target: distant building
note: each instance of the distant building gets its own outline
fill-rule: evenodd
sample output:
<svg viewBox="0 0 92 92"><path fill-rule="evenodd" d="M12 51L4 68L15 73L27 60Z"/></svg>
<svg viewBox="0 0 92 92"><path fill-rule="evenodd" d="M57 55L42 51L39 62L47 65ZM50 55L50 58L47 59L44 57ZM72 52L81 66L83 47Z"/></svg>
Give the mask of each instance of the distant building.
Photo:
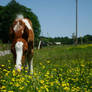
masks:
<svg viewBox="0 0 92 92"><path fill-rule="evenodd" d="M55 42L55 45L61 45L61 42Z"/></svg>

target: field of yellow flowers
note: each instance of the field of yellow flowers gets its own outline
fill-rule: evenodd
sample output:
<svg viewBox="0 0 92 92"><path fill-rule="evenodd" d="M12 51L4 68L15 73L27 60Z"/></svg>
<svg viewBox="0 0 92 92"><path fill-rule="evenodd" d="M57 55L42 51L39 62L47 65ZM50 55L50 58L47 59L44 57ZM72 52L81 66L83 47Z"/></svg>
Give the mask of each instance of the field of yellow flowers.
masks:
<svg viewBox="0 0 92 92"><path fill-rule="evenodd" d="M14 69L12 55L7 55L3 57L0 57L0 92L91 92L92 90L92 46L90 45L80 45L76 47L74 46L57 46L47 47L40 50L35 50L34 57L34 74L28 74L27 69L24 71L18 73L18 72L16 73Z"/></svg>

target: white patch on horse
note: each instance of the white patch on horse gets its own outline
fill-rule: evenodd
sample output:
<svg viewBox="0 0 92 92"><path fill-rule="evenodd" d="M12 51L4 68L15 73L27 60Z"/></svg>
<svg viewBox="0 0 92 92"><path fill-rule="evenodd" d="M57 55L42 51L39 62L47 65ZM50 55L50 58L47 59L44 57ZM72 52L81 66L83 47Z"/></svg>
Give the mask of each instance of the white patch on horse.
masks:
<svg viewBox="0 0 92 92"><path fill-rule="evenodd" d="M13 29L16 33L18 31L20 24L19 26L19 22L17 22L17 23L14 27Z"/></svg>
<svg viewBox="0 0 92 92"><path fill-rule="evenodd" d="M21 70L22 63L21 63L23 52L23 42L19 42L19 41L15 44L16 56L16 64L15 68L17 71L17 69Z"/></svg>
<svg viewBox="0 0 92 92"><path fill-rule="evenodd" d="M30 24L27 19L22 19L22 20L25 24L29 30L32 30L32 28Z"/></svg>
<svg viewBox="0 0 92 92"><path fill-rule="evenodd" d="M31 63L30 67L31 65L30 69L32 74L33 74L33 59L32 57L31 61L30 65Z"/></svg>

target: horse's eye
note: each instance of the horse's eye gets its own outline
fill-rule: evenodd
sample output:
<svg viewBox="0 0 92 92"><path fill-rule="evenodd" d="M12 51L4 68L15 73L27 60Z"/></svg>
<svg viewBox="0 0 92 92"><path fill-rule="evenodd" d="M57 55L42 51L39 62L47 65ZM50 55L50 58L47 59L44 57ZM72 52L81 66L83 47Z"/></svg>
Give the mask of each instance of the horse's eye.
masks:
<svg viewBox="0 0 92 92"><path fill-rule="evenodd" d="M19 24L22 25L21 21Z"/></svg>

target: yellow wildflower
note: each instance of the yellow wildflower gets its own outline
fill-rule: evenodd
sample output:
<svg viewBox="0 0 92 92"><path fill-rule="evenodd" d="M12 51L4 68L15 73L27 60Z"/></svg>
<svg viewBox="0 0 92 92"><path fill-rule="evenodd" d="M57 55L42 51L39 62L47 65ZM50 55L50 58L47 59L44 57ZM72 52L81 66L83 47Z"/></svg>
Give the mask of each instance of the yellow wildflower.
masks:
<svg viewBox="0 0 92 92"><path fill-rule="evenodd" d="M65 82L62 82L62 86L64 87L67 86Z"/></svg>
<svg viewBox="0 0 92 92"><path fill-rule="evenodd" d="M47 88L46 87L46 91L49 92L49 89Z"/></svg>
<svg viewBox="0 0 92 92"><path fill-rule="evenodd" d="M4 69L2 70L6 72L8 70Z"/></svg>
<svg viewBox="0 0 92 92"><path fill-rule="evenodd" d="M15 70L12 71L14 77L16 74Z"/></svg>
<svg viewBox="0 0 92 92"><path fill-rule="evenodd" d="M5 90L1 90L1 92L8 92Z"/></svg>
<svg viewBox="0 0 92 92"><path fill-rule="evenodd" d="M48 71L45 73L48 75L51 73Z"/></svg>
<svg viewBox="0 0 92 92"><path fill-rule="evenodd" d="M50 85L53 86L54 84L54 82L50 82Z"/></svg>
<svg viewBox="0 0 92 92"><path fill-rule="evenodd" d="M13 84L11 81L10 84Z"/></svg>
<svg viewBox="0 0 92 92"><path fill-rule="evenodd" d="M10 69L12 67L7 67Z"/></svg>
<svg viewBox="0 0 92 92"><path fill-rule="evenodd" d="M21 90L22 90L25 88L23 87L18 88Z"/></svg>
<svg viewBox="0 0 92 92"><path fill-rule="evenodd" d="M21 85L18 83L16 83L15 86L18 87Z"/></svg>
<svg viewBox="0 0 92 92"><path fill-rule="evenodd" d="M89 87L92 88L92 86Z"/></svg>
<svg viewBox="0 0 92 92"><path fill-rule="evenodd" d="M43 85L42 87L41 85L40 89L44 89Z"/></svg>
<svg viewBox="0 0 92 92"><path fill-rule="evenodd" d="M45 62L47 62L49 65L50 61L49 60Z"/></svg>
<svg viewBox="0 0 92 92"><path fill-rule="evenodd" d="M64 88L65 91L69 91L71 89L68 87L64 87Z"/></svg>
<svg viewBox="0 0 92 92"><path fill-rule="evenodd" d="M27 73L29 71L26 70L25 72Z"/></svg>
<svg viewBox="0 0 92 92"><path fill-rule="evenodd" d="M86 65L82 64L80 65L83 67Z"/></svg>
<svg viewBox="0 0 92 92"><path fill-rule="evenodd" d="M45 66L43 64L42 68L45 69Z"/></svg>
<svg viewBox="0 0 92 92"><path fill-rule="evenodd" d="M3 67L6 65L1 65Z"/></svg>
<svg viewBox="0 0 92 92"><path fill-rule="evenodd" d="M44 82L44 80L40 80L40 83L43 84Z"/></svg>
<svg viewBox="0 0 92 92"><path fill-rule="evenodd" d="M8 60L9 63L12 61Z"/></svg>
<svg viewBox="0 0 92 92"><path fill-rule="evenodd" d="M43 65L41 62L40 65Z"/></svg>
<svg viewBox="0 0 92 92"><path fill-rule="evenodd" d="M53 71L58 71L55 69L53 69Z"/></svg>
<svg viewBox="0 0 92 92"><path fill-rule="evenodd" d="M15 92L13 91L7 91L10 92Z"/></svg>
<svg viewBox="0 0 92 92"><path fill-rule="evenodd" d="M7 87L3 86L2 85L1 89L5 89Z"/></svg>
<svg viewBox="0 0 92 92"><path fill-rule="evenodd" d="M4 74L7 76L8 76L8 73Z"/></svg>

